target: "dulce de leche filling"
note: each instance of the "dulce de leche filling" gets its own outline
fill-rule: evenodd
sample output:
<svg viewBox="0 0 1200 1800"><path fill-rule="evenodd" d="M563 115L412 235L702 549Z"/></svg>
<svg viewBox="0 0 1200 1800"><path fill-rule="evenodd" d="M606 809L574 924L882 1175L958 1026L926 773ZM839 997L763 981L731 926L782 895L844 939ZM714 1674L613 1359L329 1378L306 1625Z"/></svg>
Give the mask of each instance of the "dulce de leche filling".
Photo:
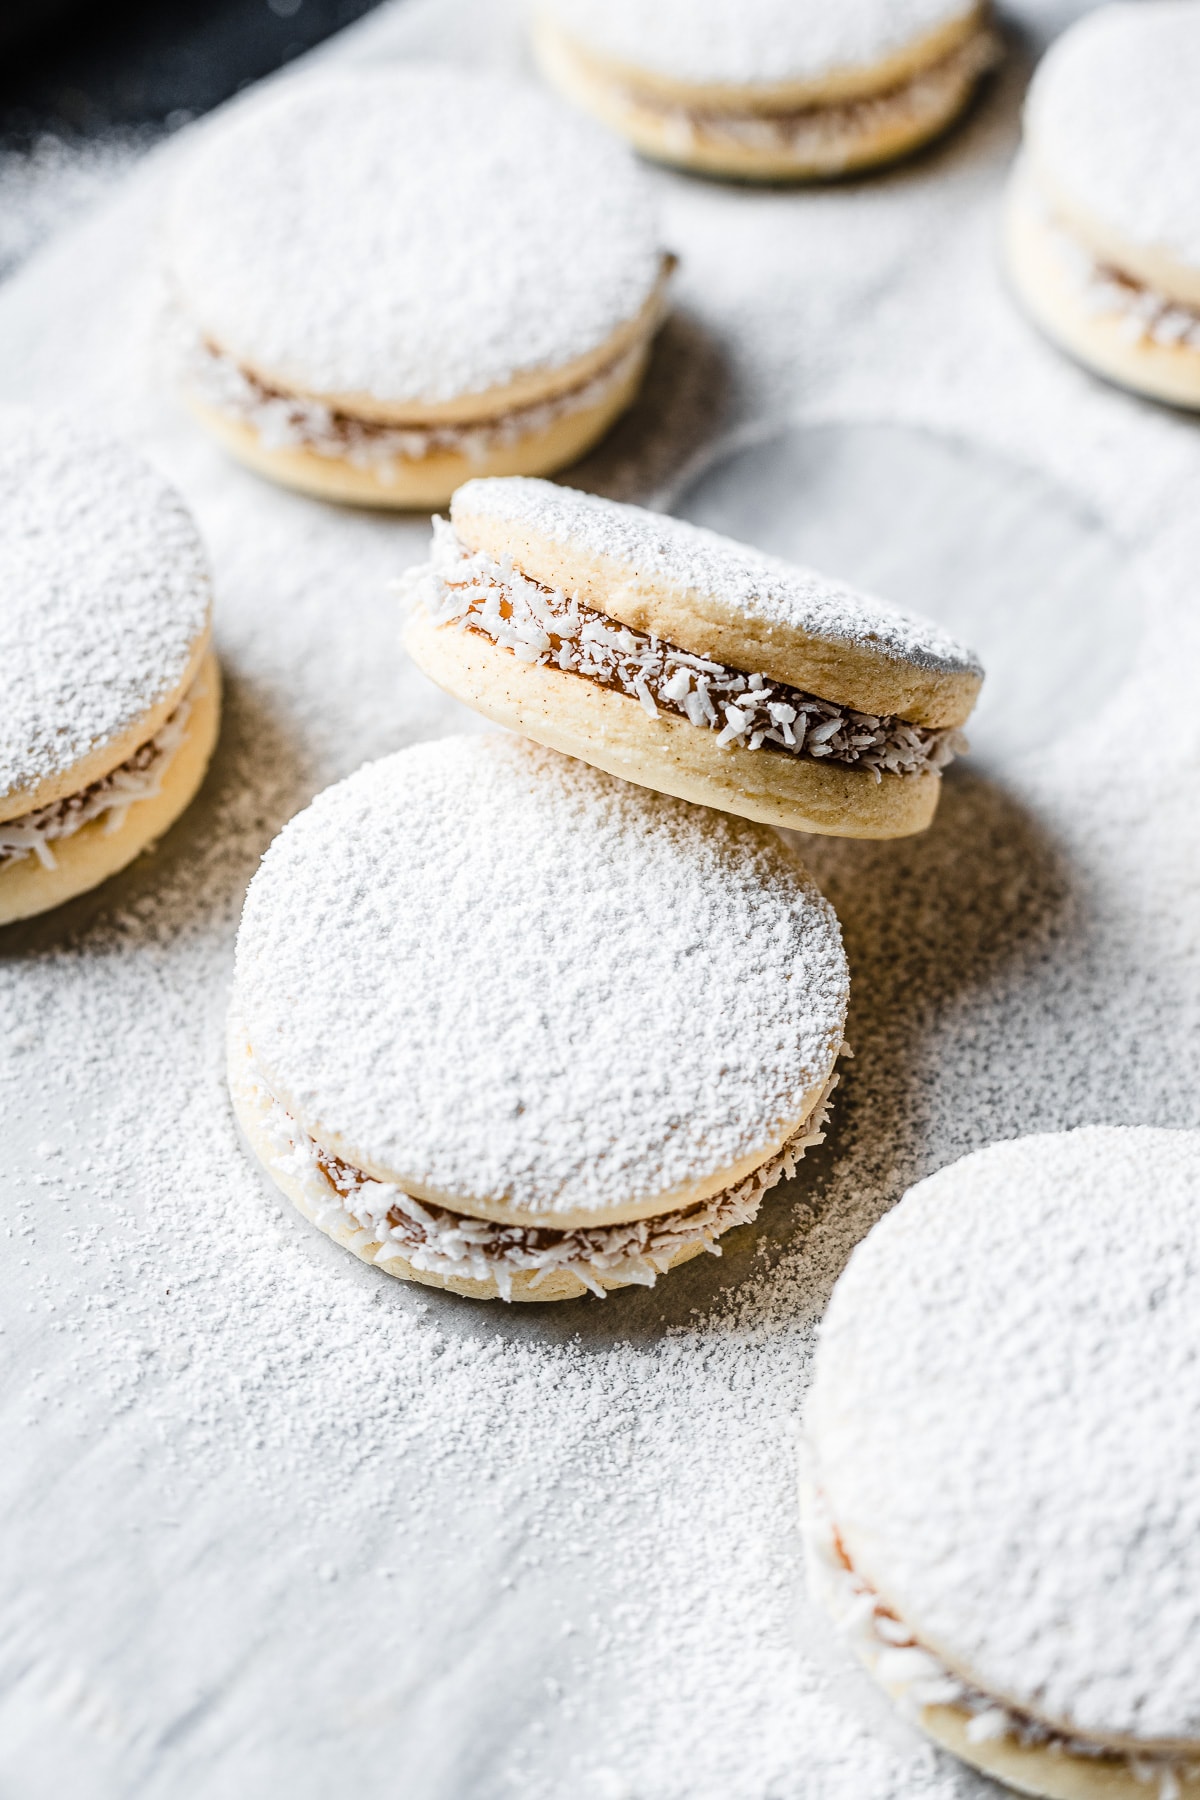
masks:
<svg viewBox="0 0 1200 1800"><path fill-rule="evenodd" d="M746 674L616 622L563 593L530 580L512 565L466 549L448 521L435 517L431 562L404 579L405 591L425 604L436 621L484 635L525 663L553 666L636 699L651 719L669 712L718 735L717 745L770 751L869 771L877 782L886 774L908 778L943 769L968 746L957 728L925 728L896 717L866 714L788 686L759 673Z"/></svg>
<svg viewBox="0 0 1200 1800"><path fill-rule="evenodd" d="M533 1290L555 1270L569 1270L592 1293L604 1297L604 1282L652 1286L684 1249L696 1246L720 1256L719 1235L756 1217L766 1191L791 1174L807 1149L823 1142L828 1104L839 1077L831 1075L808 1117L782 1148L741 1183L714 1197L650 1219L625 1224L568 1230L507 1225L463 1215L411 1196L393 1184L380 1182L336 1157L315 1143L273 1094L250 1055L246 1073L259 1105L263 1132L271 1151L271 1166L299 1183L315 1223L344 1240L349 1230L351 1249L384 1267L399 1258L420 1272L495 1284L502 1298L511 1300L514 1275L525 1271Z"/></svg>

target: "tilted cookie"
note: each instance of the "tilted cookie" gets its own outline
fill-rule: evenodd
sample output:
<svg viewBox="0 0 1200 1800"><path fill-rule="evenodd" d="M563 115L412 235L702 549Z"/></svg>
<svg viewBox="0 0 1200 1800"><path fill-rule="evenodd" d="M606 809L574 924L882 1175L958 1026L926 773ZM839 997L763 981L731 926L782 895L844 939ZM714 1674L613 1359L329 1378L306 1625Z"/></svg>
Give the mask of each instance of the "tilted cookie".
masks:
<svg viewBox="0 0 1200 1800"><path fill-rule="evenodd" d="M208 127L177 182L167 221L167 265L177 311L177 355L184 394L198 416L234 454L264 475L322 497L387 507L440 505L471 474L540 473L566 466L597 440L634 398L664 306L668 267L647 182L628 154L533 90L465 70L415 64L311 79Z"/></svg>
<svg viewBox="0 0 1200 1800"><path fill-rule="evenodd" d="M936 808L942 769L952 758L983 678L977 659L930 622L906 616L833 581L676 519L536 480L502 479L470 482L454 496L449 523L436 520L432 563L404 578L412 606L405 642L418 665L447 691L503 724L633 782L775 825L824 834L882 838L926 828Z"/></svg>
<svg viewBox="0 0 1200 1800"><path fill-rule="evenodd" d="M997 50L982 0L736 0L542 0L535 26L535 46L542 68L559 89L653 157L707 173L757 180L801 179L837 175L895 160L941 132L960 114Z"/></svg>
<svg viewBox="0 0 1200 1800"><path fill-rule="evenodd" d="M275 841L250 887L239 935L229 1045L230 1090L248 1140L279 1186L322 1231L390 1274L480 1297L546 1302L653 1280L755 1216L764 1195L820 1137L848 1004L848 976L837 920L810 880L771 832L632 787L521 739L499 734L426 743L367 766L320 796Z"/></svg>
<svg viewBox="0 0 1200 1800"><path fill-rule="evenodd" d="M1059 38L1037 71L1026 106L1024 148L1010 185L1006 226L1008 267L1018 294L1031 315L1052 339L1100 374L1139 392L1182 406L1200 408L1200 205L1196 196L1200 162L1200 5L1194 0L1137 0L1137 4L1109 5L1091 13Z"/></svg>
<svg viewBox="0 0 1200 1800"><path fill-rule="evenodd" d="M1057 1800L1184 1800L1200 1791L1200 1460L1196 1454L1200 1358L1200 1134L1142 1128L1094 1127L995 1144L918 1183L855 1251L835 1290L822 1328L807 1416L812 1462L805 1503L810 1581L880 1682L941 1745L1021 1792Z"/></svg>
<svg viewBox="0 0 1200 1800"><path fill-rule="evenodd" d="M186 807L200 783L218 732L220 674L210 647L210 584L204 551L187 510L173 490L130 450L55 420L22 420L0 431L0 886L0 925L46 910L104 881L159 837Z"/></svg>

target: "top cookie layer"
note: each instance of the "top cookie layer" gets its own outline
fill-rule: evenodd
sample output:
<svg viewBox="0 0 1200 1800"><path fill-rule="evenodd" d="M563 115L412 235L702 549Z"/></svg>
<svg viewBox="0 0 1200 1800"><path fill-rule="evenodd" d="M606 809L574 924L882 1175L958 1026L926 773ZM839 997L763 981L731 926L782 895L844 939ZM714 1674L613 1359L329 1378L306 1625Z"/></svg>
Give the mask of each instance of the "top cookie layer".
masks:
<svg viewBox="0 0 1200 1800"><path fill-rule="evenodd" d="M80 433L74 423L59 418L0 426L0 818L11 818L74 791L113 768L156 731L199 663L209 627L210 589L205 553L189 514L179 496L142 460L120 444Z"/></svg>
<svg viewBox="0 0 1200 1800"><path fill-rule="evenodd" d="M1190 271L1194 290L1200 296L1200 205L1196 204L1200 150L1200 7L1192 0L1137 0L1137 4L1113 4L1089 15L1060 38L1038 68L1026 107L1026 134L1036 171L1103 251L1118 257L1140 246ZM1172 270L1166 265L1157 273L1170 282Z"/></svg>
<svg viewBox="0 0 1200 1800"><path fill-rule="evenodd" d="M273 386L351 405L370 417L372 401L403 417L403 402L429 408L561 374L603 350L649 304L663 272L656 213L646 180L623 148L532 90L459 69L414 65L308 81L211 129L177 184L168 222L168 259L190 320L219 347Z"/></svg>
<svg viewBox="0 0 1200 1800"><path fill-rule="evenodd" d="M917 47L975 19L981 11L975 0L801 0L657 0L547 0L546 15L583 48L629 70L671 84L720 89L838 84L838 77L876 77Z"/></svg>
<svg viewBox="0 0 1200 1800"><path fill-rule="evenodd" d="M808 1416L822 1484L852 1562L921 1641L969 1681L1069 1734L1141 1745L1200 1739L1200 1134L1146 1129L1087 1128L991 1146L920 1182L856 1250L834 1293L822 1331Z"/></svg>
<svg viewBox="0 0 1200 1800"><path fill-rule="evenodd" d="M453 497L450 518L467 547L511 560L527 577L568 594L636 629L750 673L759 673L868 714L899 716L917 724L939 727L961 725L973 707L983 676L977 657L930 621L910 616L812 571L797 567L687 522L535 479L516 477L469 481Z"/></svg>
<svg viewBox="0 0 1200 1800"><path fill-rule="evenodd" d="M840 1047L849 983L836 917L771 831L639 789L521 739L491 736L426 743L368 766L322 795L275 840L250 888L238 942L236 993L250 1042L269 1085L322 1147L412 1193L482 1217L561 1227L644 1218L719 1191L768 1158L808 1116Z"/></svg>

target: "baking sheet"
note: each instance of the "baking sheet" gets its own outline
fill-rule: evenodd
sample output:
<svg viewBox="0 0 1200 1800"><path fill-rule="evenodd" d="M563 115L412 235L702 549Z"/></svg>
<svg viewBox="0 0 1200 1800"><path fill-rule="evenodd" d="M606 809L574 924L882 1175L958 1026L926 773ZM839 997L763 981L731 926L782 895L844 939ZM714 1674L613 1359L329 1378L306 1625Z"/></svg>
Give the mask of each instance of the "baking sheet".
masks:
<svg viewBox="0 0 1200 1800"><path fill-rule="evenodd" d="M977 642L994 670L972 766L953 772L934 831L909 844L803 846L843 919L853 976L852 1047L829 1141L726 1248L656 1287L555 1308L489 1308L386 1280L306 1229L242 1155L223 1088L220 1035L241 893L271 835L311 794L371 756L479 723L431 688L402 658L391 581L422 553L428 522L343 512L273 490L225 462L174 407L153 354L155 217L181 138L148 156L103 209L64 233L0 291L0 400L66 409L129 435L182 487L211 546L228 701L221 746L202 796L152 857L60 913L7 932L0 947L0 1114L6 1126L0 1569L0 1792L35 1797L402 1795L411 1800L579 1795L580 1800L969 1800L997 1790L925 1745L858 1673L805 1600L795 1521L798 1430L814 1326L849 1248L913 1179L992 1137L1089 1121L1196 1125L1200 1006L1196 720L1200 443L1195 422L1110 390L1058 358L1016 314L996 266L997 207L1031 55L1081 7L1027 3L1007 16L1011 57L960 133L891 175L805 192L751 191L655 172L681 279L645 401L572 479L685 512L922 605ZM410 0L376 14L319 54L343 63L431 53L524 68L517 16L498 0Z"/></svg>

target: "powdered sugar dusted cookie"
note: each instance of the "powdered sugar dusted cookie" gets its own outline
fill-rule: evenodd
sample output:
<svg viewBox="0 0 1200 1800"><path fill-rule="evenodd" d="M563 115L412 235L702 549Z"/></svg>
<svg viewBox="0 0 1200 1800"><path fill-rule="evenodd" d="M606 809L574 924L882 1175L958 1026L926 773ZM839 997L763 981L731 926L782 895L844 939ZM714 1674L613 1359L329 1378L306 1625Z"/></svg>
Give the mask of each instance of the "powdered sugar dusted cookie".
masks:
<svg viewBox="0 0 1200 1800"><path fill-rule="evenodd" d="M1065 1800L1174 1800L1200 1790L1200 1461L1196 1454L1200 1356L1200 1134L1098 1126L993 1145L917 1184L856 1251L836 1288L822 1330L807 1417L814 1463L806 1519L810 1577L879 1680L950 1750L1025 1792Z"/></svg>
<svg viewBox="0 0 1200 1800"><path fill-rule="evenodd" d="M309 80L208 129L178 182L168 217L167 258L178 305L184 391L199 416L235 454L269 476L319 495L383 506L439 505L470 474L550 471L575 460L632 400L662 311L668 266L648 185L628 155L532 90L464 70L416 64Z"/></svg>
<svg viewBox="0 0 1200 1800"><path fill-rule="evenodd" d="M544 72L563 92L623 134L647 155L702 171L748 179L795 179L834 175L887 162L929 140L957 117L998 50L981 0L736 0L550 0L541 0L534 41Z"/></svg>
<svg viewBox="0 0 1200 1800"><path fill-rule="evenodd" d="M169 826L195 794L216 739L220 677L210 647L210 590L206 559L194 526L180 498L138 457L119 444L82 433L67 420L20 420L0 431L0 890L0 925L39 912L96 885L129 862Z"/></svg>
<svg viewBox="0 0 1200 1800"><path fill-rule="evenodd" d="M551 1301L654 1279L756 1215L763 1196L821 1136L849 996L846 964L834 912L771 832L630 786L525 740L499 735L427 743L368 766L323 794L275 840L249 890L239 937L230 1039L230 1081L238 1115L257 1154L302 1212L337 1240L390 1273L480 1297Z"/></svg>
<svg viewBox="0 0 1200 1800"><path fill-rule="evenodd" d="M1022 301L1047 334L1101 374L1141 392L1184 406L1200 407L1200 217L1196 171L1200 162L1200 5L1194 0L1139 0L1093 11L1057 41L1037 72L1026 107L1025 148L1010 187L1007 234L1009 270Z"/></svg>
<svg viewBox="0 0 1200 1800"><path fill-rule="evenodd" d="M436 520L432 562L404 580L412 605L405 643L420 666L445 689L495 720L631 781L764 822L825 834L886 838L922 830L934 815L943 768L954 754L983 678L977 659L930 622L902 614L835 582L679 520L534 479L471 481L454 496L449 523Z"/></svg>

